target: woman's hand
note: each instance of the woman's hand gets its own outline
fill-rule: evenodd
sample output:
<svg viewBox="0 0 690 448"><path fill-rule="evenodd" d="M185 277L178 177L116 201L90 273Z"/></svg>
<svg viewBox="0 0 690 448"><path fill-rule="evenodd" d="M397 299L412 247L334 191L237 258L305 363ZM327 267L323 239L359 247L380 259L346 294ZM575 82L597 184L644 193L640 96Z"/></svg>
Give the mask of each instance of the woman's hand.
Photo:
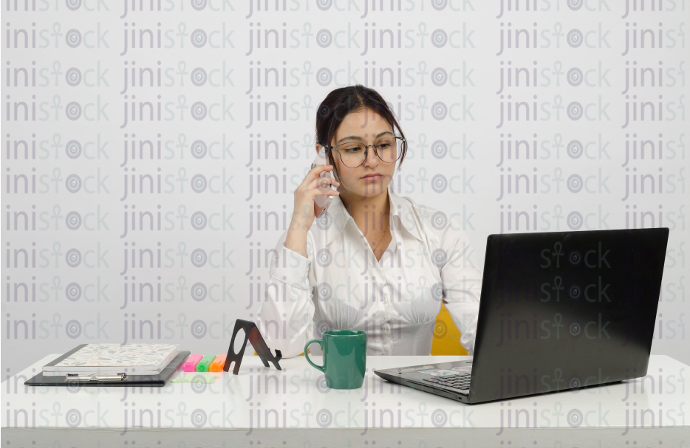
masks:
<svg viewBox="0 0 690 448"><path fill-rule="evenodd" d="M306 175L303 181L297 188L294 193L294 208L293 215L286 238L285 247L295 251L307 258L306 245L306 236L315 219L315 198L322 195L331 196L336 196L340 193L330 188L331 184L336 187L341 184L332 177L328 176L320 177L322 172L333 170L333 165L318 165L309 171Z"/></svg>

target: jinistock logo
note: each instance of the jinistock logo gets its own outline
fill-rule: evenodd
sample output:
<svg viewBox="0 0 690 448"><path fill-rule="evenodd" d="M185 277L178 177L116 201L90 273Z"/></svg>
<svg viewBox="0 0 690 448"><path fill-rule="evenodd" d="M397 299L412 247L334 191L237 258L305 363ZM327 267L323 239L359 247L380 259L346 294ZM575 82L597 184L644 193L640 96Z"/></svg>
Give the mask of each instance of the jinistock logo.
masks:
<svg viewBox="0 0 690 448"><path fill-rule="evenodd" d="M431 13L438 11L459 12L470 13L475 11L472 0L434 0L430 2L432 9L428 9L428 2L378 2L374 0L316 0L316 7L323 12L331 11L340 14L355 14L362 19L366 18L369 14L376 15L380 13L407 13L415 11L427 11ZM312 2L306 2L302 3L295 1L287 7L286 3L267 3L260 0L249 0L249 13L245 18L249 18L254 15L266 17L278 13L298 13L309 12Z"/></svg>

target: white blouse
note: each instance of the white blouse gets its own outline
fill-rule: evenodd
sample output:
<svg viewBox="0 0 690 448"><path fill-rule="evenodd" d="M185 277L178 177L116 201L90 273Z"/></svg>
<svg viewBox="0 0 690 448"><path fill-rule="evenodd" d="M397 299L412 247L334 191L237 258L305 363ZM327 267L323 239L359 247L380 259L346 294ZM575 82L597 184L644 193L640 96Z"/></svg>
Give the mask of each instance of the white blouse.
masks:
<svg viewBox="0 0 690 448"><path fill-rule="evenodd" d="M439 337L448 329L434 327L443 301L461 335L460 343L472 356L474 349L482 276L475 253L465 232L443 212L416 204L411 198L398 196L390 184L388 190L391 206L391 242L378 262L367 241L338 196L334 196L327 208L314 222L307 235L307 258L284 246L287 230L279 239L270 264L270 281L266 289L266 296L256 320L268 348L281 350L284 359L302 354L307 341L321 337L324 331L334 329L364 330L367 334L367 355L429 355L435 330ZM321 355L320 346L315 343L309 346L310 353Z"/></svg>

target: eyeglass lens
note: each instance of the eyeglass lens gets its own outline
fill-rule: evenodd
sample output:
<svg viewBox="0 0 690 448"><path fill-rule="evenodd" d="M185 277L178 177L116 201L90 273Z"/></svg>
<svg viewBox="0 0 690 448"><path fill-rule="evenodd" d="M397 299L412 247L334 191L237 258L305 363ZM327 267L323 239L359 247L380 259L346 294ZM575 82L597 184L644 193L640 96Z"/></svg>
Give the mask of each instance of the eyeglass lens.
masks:
<svg viewBox="0 0 690 448"><path fill-rule="evenodd" d="M339 145L337 148L340 154L342 162L348 167L357 167L364 163L366 147L362 142L349 142ZM375 143L377 152L379 157L383 162L390 163L395 162L400 156L402 152L402 139L397 139L391 136L382 138Z"/></svg>

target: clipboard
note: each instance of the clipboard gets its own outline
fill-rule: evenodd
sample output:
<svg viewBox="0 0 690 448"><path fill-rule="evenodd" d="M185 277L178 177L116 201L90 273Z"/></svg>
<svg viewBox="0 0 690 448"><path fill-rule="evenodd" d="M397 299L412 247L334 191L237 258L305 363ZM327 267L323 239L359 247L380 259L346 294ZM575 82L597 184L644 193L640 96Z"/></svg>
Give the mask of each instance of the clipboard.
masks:
<svg viewBox="0 0 690 448"><path fill-rule="evenodd" d="M182 364L190 354L190 351L180 351L176 357L159 373L154 375L129 375L125 373L121 374L111 375L106 374L92 377L88 379L72 377L69 379L65 376L44 376L42 371L30 379L24 382L24 385L33 386L63 386L76 387L80 386L91 387L96 386L119 387L146 385L153 387L163 387L167 381L172 375ZM50 363L56 363L66 358L86 345L83 343Z"/></svg>

